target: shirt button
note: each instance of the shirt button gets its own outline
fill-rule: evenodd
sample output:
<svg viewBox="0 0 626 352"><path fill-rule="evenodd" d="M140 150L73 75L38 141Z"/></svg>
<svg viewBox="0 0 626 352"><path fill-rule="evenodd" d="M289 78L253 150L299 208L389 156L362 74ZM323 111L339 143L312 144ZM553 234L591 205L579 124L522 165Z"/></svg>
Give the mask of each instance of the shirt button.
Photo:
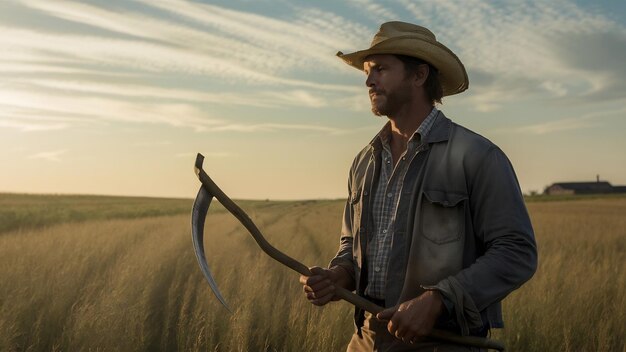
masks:
<svg viewBox="0 0 626 352"><path fill-rule="evenodd" d="M387 196L387 197L391 198L393 194L392 193L388 193Z"/></svg>
<svg viewBox="0 0 626 352"><path fill-rule="evenodd" d="M364 191L363 195L364 193L364 196L366 196L368 195L368 191Z"/></svg>
<svg viewBox="0 0 626 352"><path fill-rule="evenodd" d="M382 231L385 235L387 232L387 230L385 229Z"/></svg>
<svg viewBox="0 0 626 352"><path fill-rule="evenodd" d="M374 268L375 272L380 272L381 270L381 268L380 267L376 267Z"/></svg>
<svg viewBox="0 0 626 352"><path fill-rule="evenodd" d="M386 159L387 164L390 164L391 161L388 159Z"/></svg>

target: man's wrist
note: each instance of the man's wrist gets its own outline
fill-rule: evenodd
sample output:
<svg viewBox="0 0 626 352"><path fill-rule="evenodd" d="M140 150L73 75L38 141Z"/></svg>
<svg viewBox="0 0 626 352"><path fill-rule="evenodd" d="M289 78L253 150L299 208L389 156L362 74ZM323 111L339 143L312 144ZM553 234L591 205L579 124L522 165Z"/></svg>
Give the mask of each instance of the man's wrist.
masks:
<svg viewBox="0 0 626 352"><path fill-rule="evenodd" d="M334 265L328 269L331 273L331 280L340 286L347 289L351 289L353 285L353 279L351 273L346 268L341 265Z"/></svg>
<svg viewBox="0 0 626 352"><path fill-rule="evenodd" d="M430 300L439 314L440 315L441 313L446 311L446 307L444 302L444 298L442 294L437 290L430 290L425 292L426 295L430 296Z"/></svg>

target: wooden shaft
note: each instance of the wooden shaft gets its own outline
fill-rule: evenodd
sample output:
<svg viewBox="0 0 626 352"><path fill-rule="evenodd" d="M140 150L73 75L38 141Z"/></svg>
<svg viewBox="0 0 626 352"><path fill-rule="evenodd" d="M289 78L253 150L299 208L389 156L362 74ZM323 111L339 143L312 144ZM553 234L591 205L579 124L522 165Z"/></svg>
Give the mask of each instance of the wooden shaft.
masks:
<svg viewBox="0 0 626 352"><path fill-rule="evenodd" d="M281 263L304 276L312 276L311 272L307 266L285 254L271 245L264 237L260 231L246 213L224 193L202 169L203 156L199 153L196 161L195 170L197 175L204 187L231 213L239 220L250 233L262 250L271 257ZM500 341L471 336L462 336L449 332L441 330L433 329L429 337L447 342L476 347L492 349L503 351L505 346ZM340 298L351 303L357 307L369 312L375 315L385 309L368 300L346 289L339 287L335 287L335 295Z"/></svg>

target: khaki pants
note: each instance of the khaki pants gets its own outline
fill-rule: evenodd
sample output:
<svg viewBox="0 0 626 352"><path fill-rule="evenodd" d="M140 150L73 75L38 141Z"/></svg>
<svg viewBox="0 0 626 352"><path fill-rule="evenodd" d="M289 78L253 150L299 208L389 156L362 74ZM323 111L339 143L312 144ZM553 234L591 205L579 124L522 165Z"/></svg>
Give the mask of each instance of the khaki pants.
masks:
<svg viewBox="0 0 626 352"><path fill-rule="evenodd" d="M387 322L382 322L372 317L371 313L366 313L366 317L362 331L362 338L358 336L355 332L347 348L347 352L406 352L410 351L417 352L474 352L487 351L478 348L435 342L421 342L414 344L406 344L389 333L387 329Z"/></svg>

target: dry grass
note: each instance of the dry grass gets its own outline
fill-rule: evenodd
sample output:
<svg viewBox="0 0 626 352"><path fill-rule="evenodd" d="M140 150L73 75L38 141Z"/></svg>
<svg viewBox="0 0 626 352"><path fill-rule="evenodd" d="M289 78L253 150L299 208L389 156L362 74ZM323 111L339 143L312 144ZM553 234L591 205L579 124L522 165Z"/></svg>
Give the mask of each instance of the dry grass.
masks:
<svg viewBox="0 0 626 352"><path fill-rule="evenodd" d="M626 198L614 198L566 202L534 203L529 204L538 243L540 258L539 267L535 276L528 284L505 300L505 318L508 327L497 336L504 336L510 351L624 351L626 344Z"/></svg>
<svg viewBox="0 0 626 352"><path fill-rule="evenodd" d="M229 315L214 298L197 267L191 244L188 214L134 219L94 220L36 228L25 227L0 234L0 351L139 350L242 351L335 351L344 349L352 331L351 306L342 302L321 309L309 305L303 298L296 274L274 262L263 254L242 227L228 213L212 213L207 220L207 251L211 267L224 295L235 310L235 315ZM625 349L626 198L529 203L541 254L539 271L529 283L505 300L505 317L507 329L494 335L504 340L511 351L621 351ZM251 202L245 207L272 244L308 265L324 265L335 252L342 205L340 201L311 202Z"/></svg>

